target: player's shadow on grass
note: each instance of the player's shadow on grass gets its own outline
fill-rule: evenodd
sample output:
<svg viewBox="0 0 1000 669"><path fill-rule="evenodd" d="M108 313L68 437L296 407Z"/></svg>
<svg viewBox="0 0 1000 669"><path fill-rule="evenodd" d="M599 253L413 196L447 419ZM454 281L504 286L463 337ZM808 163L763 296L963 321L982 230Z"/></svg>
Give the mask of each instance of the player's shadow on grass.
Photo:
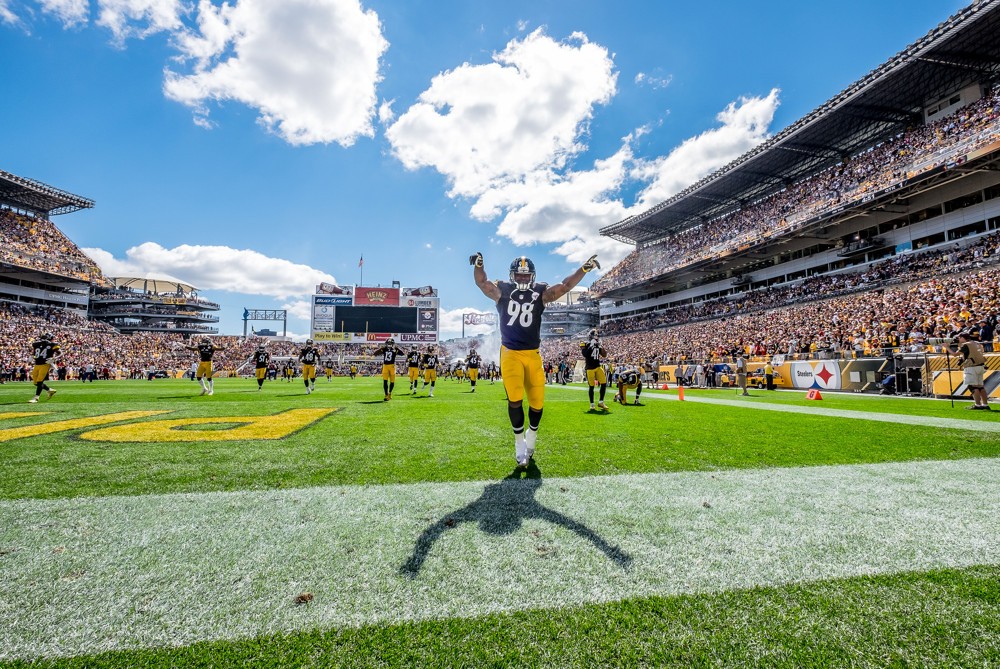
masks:
<svg viewBox="0 0 1000 669"><path fill-rule="evenodd" d="M630 568L633 558L619 547L611 544L587 526L539 503L534 497L542 484L541 472L532 459L527 470L516 470L499 482L487 485L479 498L465 506L446 515L426 529L416 541L412 555L399 569L399 573L410 578L416 578L435 543L447 530L456 527L461 523L476 522L482 531L496 535L509 535L521 528L523 521L530 519L540 519L566 528L589 541L609 559L624 569Z"/></svg>

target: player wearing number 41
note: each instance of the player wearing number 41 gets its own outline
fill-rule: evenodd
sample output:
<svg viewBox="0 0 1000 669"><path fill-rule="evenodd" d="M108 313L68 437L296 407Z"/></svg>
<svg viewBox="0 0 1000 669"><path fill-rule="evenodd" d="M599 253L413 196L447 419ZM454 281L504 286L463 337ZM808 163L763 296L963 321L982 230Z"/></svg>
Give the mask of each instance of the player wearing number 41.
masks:
<svg viewBox="0 0 1000 669"><path fill-rule="evenodd" d="M45 384L51 367L51 361L61 357L61 347L53 341L53 337L48 331L31 344L32 355L34 364L31 374L31 381L35 384L36 394L28 403L37 403L43 391L46 391L49 399L57 392Z"/></svg>
<svg viewBox="0 0 1000 669"><path fill-rule="evenodd" d="M486 296L495 301L500 319L501 340L500 367L508 402L508 412L515 438L515 458L519 468L526 468L534 454L544 401L545 375L540 351L540 331L545 305L564 296L581 281L586 273L601 266L593 255L581 267L560 283L552 286L535 281L536 275L533 262L525 256L517 258L509 265L509 281L490 281L485 271L482 252L470 257L476 284ZM528 425L525 431L524 395L528 398Z"/></svg>
<svg viewBox="0 0 1000 669"><path fill-rule="evenodd" d="M313 339L307 339L305 347L300 352L298 357L299 361L303 363L302 372L302 376L305 386L307 394L315 391L316 367L320 363L321 355L319 349L315 347Z"/></svg>
<svg viewBox="0 0 1000 669"><path fill-rule="evenodd" d="M384 344L373 352L375 356L380 356L383 362L382 369L382 377L385 396L384 401L391 400L395 382L396 369L395 367L396 357L406 354L403 350L396 345L393 338L388 338Z"/></svg>

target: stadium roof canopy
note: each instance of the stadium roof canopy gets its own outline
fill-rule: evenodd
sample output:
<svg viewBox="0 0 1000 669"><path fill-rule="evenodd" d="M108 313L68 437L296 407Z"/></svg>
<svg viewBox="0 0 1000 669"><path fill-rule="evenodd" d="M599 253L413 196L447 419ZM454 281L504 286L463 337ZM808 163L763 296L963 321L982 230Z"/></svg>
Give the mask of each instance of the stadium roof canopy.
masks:
<svg viewBox="0 0 1000 669"><path fill-rule="evenodd" d="M155 294L171 294L182 293L187 294L197 290L195 287L175 280L165 279L158 279L138 277L111 277L110 279L114 284L115 288L146 292L151 292Z"/></svg>
<svg viewBox="0 0 1000 669"><path fill-rule="evenodd" d="M63 214L94 207L94 201L53 187L32 179L18 176L0 169L0 204L41 214L47 216Z"/></svg>
<svg viewBox="0 0 1000 669"><path fill-rule="evenodd" d="M1000 0L976 0L898 54L801 119L726 166L647 211L601 229L601 234L621 241L640 245L660 239L667 235L732 212L801 179L822 170L922 122L924 108L972 84L987 84L996 80L1000 71Z"/></svg>

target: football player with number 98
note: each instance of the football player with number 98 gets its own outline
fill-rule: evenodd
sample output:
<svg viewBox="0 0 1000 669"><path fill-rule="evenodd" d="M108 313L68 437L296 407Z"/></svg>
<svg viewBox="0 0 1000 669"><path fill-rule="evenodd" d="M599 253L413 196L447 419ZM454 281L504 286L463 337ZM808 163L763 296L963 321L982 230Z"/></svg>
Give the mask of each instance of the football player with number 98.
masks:
<svg viewBox="0 0 1000 669"><path fill-rule="evenodd" d="M490 281L485 271L482 252L470 257L476 284L486 296L495 301L499 315L501 335L500 368L508 402L508 412L515 438L515 459L519 468L526 468L534 454L538 429L543 410L545 377L541 355L539 351L541 320L545 305L564 296L581 281L586 273L601 266L593 255L581 267L560 283L552 286L536 281L534 262L523 256L514 259L510 266L509 281ZM528 399L528 424L525 430L524 396Z"/></svg>

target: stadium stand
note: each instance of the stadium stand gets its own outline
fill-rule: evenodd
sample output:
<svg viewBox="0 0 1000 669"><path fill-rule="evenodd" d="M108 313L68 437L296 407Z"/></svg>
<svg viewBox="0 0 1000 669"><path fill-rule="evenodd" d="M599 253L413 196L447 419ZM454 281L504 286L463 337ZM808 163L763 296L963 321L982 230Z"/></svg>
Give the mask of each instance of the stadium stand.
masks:
<svg viewBox="0 0 1000 669"><path fill-rule="evenodd" d="M798 358L884 354L885 349L927 351L929 339L954 334L958 327L981 328L990 341L995 337L1000 249L1000 3L972 3L826 103L732 163L649 210L603 229L601 234L635 245L635 250L590 287L601 302L601 328L615 357L625 360L721 360L740 351L753 355L780 354ZM574 342L551 339L544 344L548 359L574 352Z"/></svg>
<svg viewBox="0 0 1000 669"><path fill-rule="evenodd" d="M90 301L90 317L110 324L122 333L143 332L174 332L182 334L217 334L219 330L210 324L219 323L219 317L212 314L220 309L218 303L200 298L195 287L180 282L131 277L116 277L110 279L115 288L94 287Z"/></svg>

